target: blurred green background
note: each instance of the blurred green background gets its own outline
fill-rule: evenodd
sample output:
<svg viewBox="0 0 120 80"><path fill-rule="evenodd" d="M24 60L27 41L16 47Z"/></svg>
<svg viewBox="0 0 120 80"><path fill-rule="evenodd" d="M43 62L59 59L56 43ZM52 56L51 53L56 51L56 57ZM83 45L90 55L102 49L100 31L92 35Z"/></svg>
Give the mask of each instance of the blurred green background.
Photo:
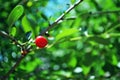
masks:
<svg viewBox="0 0 120 80"><path fill-rule="evenodd" d="M120 78L120 41L120 4L120 0L85 0L81 3L68 14L64 17L62 21L49 31L50 37L45 36L48 40L49 43L46 48L42 49L38 49L34 44L29 42L35 39L35 37L39 35L41 31L45 29L51 24L65 11L78 0L20 0L0 0L0 30L4 31L8 33L12 36L16 38L19 42L24 43L28 45L32 45L32 51L26 56L15 70L9 77L8 80L119 80ZM0 35L0 77L6 74L10 69L16 62L21 55L20 48L13 44L11 40ZM10 13L17 4L23 5L24 9L23 15L11 26L7 23L7 19Z"/></svg>

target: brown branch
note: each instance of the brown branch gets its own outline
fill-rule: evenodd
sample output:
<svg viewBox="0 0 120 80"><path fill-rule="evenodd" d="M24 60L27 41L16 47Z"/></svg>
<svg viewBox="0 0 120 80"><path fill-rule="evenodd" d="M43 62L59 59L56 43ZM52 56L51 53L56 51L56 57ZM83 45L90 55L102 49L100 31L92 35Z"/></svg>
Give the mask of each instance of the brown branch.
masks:
<svg viewBox="0 0 120 80"><path fill-rule="evenodd" d="M23 49L25 50L25 54L21 56L12 68L7 72L5 76L3 76L2 80L6 80L9 76L15 69L20 63L24 58L30 50L31 49L24 48L24 46L19 43L16 39L11 36L10 36L6 33L2 31L0 31L0 35L4 35L3 36L8 38L12 40L13 41ZM49 27L40 34L43 35L47 32L45 31L47 31L54 27L56 25L57 25L60 20L62 20L63 17L67 14L79 4L84 0L78 0L78 2L77 2L65 11L65 13L63 13L60 17L56 19L54 23L49 26L47 26Z"/></svg>
<svg viewBox="0 0 120 80"><path fill-rule="evenodd" d="M9 76L15 69L20 63L22 60L26 55L22 56L21 56L15 64L6 74L6 75L2 77L2 80L6 80Z"/></svg>
<svg viewBox="0 0 120 80"><path fill-rule="evenodd" d="M20 57L14 66L2 77L2 80L6 80L9 76L15 69L20 63L25 56L26 56L29 51L29 49L25 49L24 47L25 46L20 43L13 37L9 35L4 31L0 31L0 35L4 37L8 38L13 41L16 45L20 47L22 50L27 51L27 53L26 53Z"/></svg>
<svg viewBox="0 0 120 80"><path fill-rule="evenodd" d="M1 36L6 37L13 41L15 44L21 47L23 47L23 45L19 43L16 39L8 34L4 31L0 31L0 35L3 35Z"/></svg>
<svg viewBox="0 0 120 80"><path fill-rule="evenodd" d="M57 25L59 21L63 19L66 14L67 14L78 5L84 0L78 0L77 2L65 11L61 16L56 19L54 23L49 26L43 31L42 31L40 35L44 35L44 34L56 25Z"/></svg>

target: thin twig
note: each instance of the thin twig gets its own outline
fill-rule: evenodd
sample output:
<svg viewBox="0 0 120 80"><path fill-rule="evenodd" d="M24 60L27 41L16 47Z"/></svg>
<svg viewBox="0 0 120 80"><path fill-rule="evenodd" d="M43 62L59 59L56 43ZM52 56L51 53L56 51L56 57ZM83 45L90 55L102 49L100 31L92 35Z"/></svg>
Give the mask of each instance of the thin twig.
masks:
<svg viewBox="0 0 120 80"><path fill-rule="evenodd" d="M78 5L84 0L78 0L77 2L65 11L61 16L56 19L54 23L49 26L43 31L42 30L41 35L43 35L52 28L57 24L58 24L59 21L63 19L66 14L67 14Z"/></svg>
<svg viewBox="0 0 120 80"><path fill-rule="evenodd" d="M22 55L11 69L2 77L2 80L6 80L9 76L15 69L20 63L22 60L27 54L23 55ZM0 35L4 37L9 38L11 40L18 46L22 49L24 49L24 47L25 46L20 43L13 37L8 34L4 31L0 31ZM26 51L30 51L26 49L25 49Z"/></svg>
<svg viewBox="0 0 120 80"><path fill-rule="evenodd" d="M120 24L118 24L113 27L109 29L104 33L102 34L106 34L112 31L113 30L114 30L119 27L120 27Z"/></svg>
<svg viewBox="0 0 120 80"><path fill-rule="evenodd" d="M113 11L103 11L92 13L91 12L92 15L99 14L107 14L112 13L116 13L120 12L120 10L115 10Z"/></svg>
<svg viewBox="0 0 120 80"><path fill-rule="evenodd" d="M22 56L21 56L15 64L6 74L6 75L2 77L2 80L6 80L9 76L15 69L20 63L22 60L26 55Z"/></svg>
<svg viewBox="0 0 120 80"><path fill-rule="evenodd" d="M106 14L116 14L120 13L120 10L113 10L111 11L104 11L92 12L86 12L79 15L80 16L93 16ZM78 17L74 16L72 17L71 17L63 19L61 20L74 20Z"/></svg>
<svg viewBox="0 0 120 80"><path fill-rule="evenodd" d="M1 35L10 39L11 40L17 45L21 47L23 47L23 45L19 43L16 39L8 34L4 31L0 31L0 35Z"/></svg>
<svg viewBox="0 0 120 80"><path fill-rule="evenodd" d="M99 14L97 15L106 14L110 14L115 13L116 14L120 13L120 10L114 10L110 11L104 11L92 12L87 12L79 15L82 16L87 16L92 15L96 15Z"/></svg>

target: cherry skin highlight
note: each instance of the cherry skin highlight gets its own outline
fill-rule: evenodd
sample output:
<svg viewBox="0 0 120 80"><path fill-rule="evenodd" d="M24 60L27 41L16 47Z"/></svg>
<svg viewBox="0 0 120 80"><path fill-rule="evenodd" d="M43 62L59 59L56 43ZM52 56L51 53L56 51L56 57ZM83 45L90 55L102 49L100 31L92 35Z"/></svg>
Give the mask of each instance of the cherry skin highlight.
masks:
<svg viewBox="0 0 120 80"><path fill-rule="evenodd" d="M37 38L36 36L35 42L36 46L38 46L40 48L44 48L47 44L48 42L46 38L42 36L38 36Z"/></svg>

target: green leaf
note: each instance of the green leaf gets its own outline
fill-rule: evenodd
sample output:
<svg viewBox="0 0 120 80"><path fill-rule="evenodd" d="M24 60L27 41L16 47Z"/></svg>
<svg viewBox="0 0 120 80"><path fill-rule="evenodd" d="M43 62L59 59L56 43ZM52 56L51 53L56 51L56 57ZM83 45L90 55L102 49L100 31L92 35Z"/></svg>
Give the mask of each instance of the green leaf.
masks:
<svg viewBox="0 0 120 80"><path fill-rule="evenodd" d="M23 29L25 33L31 31L32 31L31 25L26 16L25 15L22 19L22 23Z"/></svg>
<svg viewBox="0 0 120 80"><path fill-rule="evenodd" d="M61 32L61 33L56 36L56 40L58 40L71 35L79 31L78 29L72 28L70 29L66 29Z"/></svg>
<svg viewBox="0 0 120 80"><path fill-rule="evenodd" d="M7 21L9 26L11 27L15 22L16 21L21 17L24 11L24 9L22 5L17 5L11 12L9 16L8 17Z"/></svg>
<svg viewBox="0 0 120 80"><path fill-rule="evenodd" d="M22 19L22 26L25 33L30 32L31 30L32 34L34 34L34 32L32 28L31 24L25 15Z"/></svg>
<svg viewBox="0 0 120 80"><path fill-rule="evenodd" d="M71 0L72 5L74 2L75 4L75 0Z"/></svg>
<svg viewBox="0 0 120 80"><path fill-rule="evenodd" d="M101 66L98 65L93 67L95 68L97 74L101 75L102 77L105 73Z"/></svg>
<svg viewBox="0 0 120 80"><path fill-rule="evenodd" d="M16 27L12 27L10 34L13 36L17 35L16 34Z"/></svg>
<svg viewBox="0 0 120 80"><path fill-rule="evenodd" d="M77 63L77 61L75 57L72 57L69 62L68 65L72 67L75 67Z"/></svg>
<svg viewBox="0 0 120 80"><path fill-rule="evenodd" d="M112 56L112 63L113 65L117 65L118 63L117 57L114 53Z"/></svg>
<svg viewBox="0 0 120 80"><path fill-rule="evenodd" d="M34 59L34 60L29 62L24 65L21 65L20 68L27 71L28 72L30 72L34 70L38 65L42 64L42 61L39 59L38 58ZM32 66L32 67L31 68L31 66Z"/></svg>
<svg viewBox="0 0 120 80"><path fill-rule="evenodd" d="M85 75L87 75L90 71L91 67L90 66L86 66L82 65L83 73Z"/></svg>
<svg viewBox="0 0 120 80"><path fill-rule="evenodd" d="M104 72L103 68L105 64L105 60L101 59L101 57L99 57L96 61L95 59L96 63L95 61L93 66L95 71L95 74L99 74L99 75L103 76L105 72ZM98 64L99 62L99 66Z"/></svg>

